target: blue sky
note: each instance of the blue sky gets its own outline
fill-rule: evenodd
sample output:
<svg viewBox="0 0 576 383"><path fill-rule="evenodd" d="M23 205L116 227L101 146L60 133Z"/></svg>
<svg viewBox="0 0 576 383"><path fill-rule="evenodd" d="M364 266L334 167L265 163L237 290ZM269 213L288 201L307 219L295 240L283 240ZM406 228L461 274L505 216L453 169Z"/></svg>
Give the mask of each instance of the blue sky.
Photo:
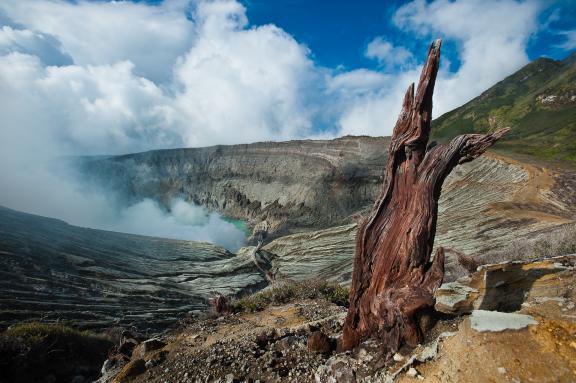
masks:
<svg viewBox="0 0 576 383"><path fill-rule="evenodd" d="M246 7L248 17L253 25L272 23L281 27L290 33L299 41L310 47L316 61L322 65L332 67L343 66L348 69L365 67L376 68L378 63L365 57L364 52L366 46L374 36L385 35L394 43L406 45L421 61L426 53L421 48L421 39L414 40L413 35L399 30L392 21L395 10L408 2L400 0L379 1L375 0L359 0L355 1L335 0L242 0ZM542 11L538 18L540 23L547 26L542 28L531 38L527 48L528 56L531 60L543 56L559 59L564 58L569 50L556 46L565 42L567 38L558 32L576 28L576 4L573 0L542 2ZM447 40L444 45L444 56L448 55L453 65L452 70L458 70L458 49L453 41Z"/></svg>
<svg viewBox="0 0 576 383"><path fill-rule="evenodd" d="M365 48L373 36L386 35L392 42L407 44L419 59L424 59L424 53L418 47L420 41L414 40L413 35L400 31L392 21L394 13L398 8L410 1L403 0L355 0L240 0L246 8L251 25L274 24L286 30L300 42L310 47L314 59L321 65L335 68L340 66L349 69L366 67L375 68L379 65L364 55ZM576 48L574 41L569 48L562 47L569 39L562 31L573 31L576 27L576 5L573 0L541 1L541 11L538 18L541 27L531 38L527 47L527 53L530 60L542 57L549 57L555 59L562 59ZM444 56L449 55L452 65L451 70L457 70L459 65L458 48L452 40L444 41ZM159 5L163 0L148 0L144 3Z"/></svg>

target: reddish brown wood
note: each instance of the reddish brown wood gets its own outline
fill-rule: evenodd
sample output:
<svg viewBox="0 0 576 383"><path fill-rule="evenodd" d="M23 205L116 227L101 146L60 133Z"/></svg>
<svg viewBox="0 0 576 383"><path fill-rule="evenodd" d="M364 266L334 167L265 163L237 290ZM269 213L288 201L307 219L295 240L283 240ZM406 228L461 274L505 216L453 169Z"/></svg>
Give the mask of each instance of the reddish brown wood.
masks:
<svg viewBox="0 0 576 383"><path fill-rule="evenodd" d="M434 306L433 292L441 285L444 273L444 253L442 248L438 249L431 263L430 259L435 235L438 205L442 184L453 168L459 164L470 161L480 155L509 130L503 129L488 135L469 134L456 137L449 144L427 147L431 125L433 91L439 64L441 41L437 40L430 47L427 60L421 74L416 95L414 95L414 84L410 85L405 95L402 108L390 142L384 181L381 192L369 216L359 225L350 296L350 305L339 346L340 350L352 349L364 338L370 336L380 339L386 352L393 353L404 344L415 345L422 340L422 333L418 324L419 314Z"/></svg>

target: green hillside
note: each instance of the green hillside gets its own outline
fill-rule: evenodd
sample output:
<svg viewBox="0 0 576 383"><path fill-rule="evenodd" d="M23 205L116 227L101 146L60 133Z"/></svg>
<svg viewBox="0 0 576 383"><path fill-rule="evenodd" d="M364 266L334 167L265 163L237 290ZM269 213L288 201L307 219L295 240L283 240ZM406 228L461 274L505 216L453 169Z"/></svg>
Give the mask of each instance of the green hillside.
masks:
<svg viewBox="0 0 576 383"><path fill-rule="evenodd" d="M576 52L561 61L543 58L534 61L489 89L463 106L445 114L433 121L433 137L441 141L463 133L483 133L492 131L500 127L510 126L512 130L498 145L497 150L531 156L544 160L576 165Z"/></svg>

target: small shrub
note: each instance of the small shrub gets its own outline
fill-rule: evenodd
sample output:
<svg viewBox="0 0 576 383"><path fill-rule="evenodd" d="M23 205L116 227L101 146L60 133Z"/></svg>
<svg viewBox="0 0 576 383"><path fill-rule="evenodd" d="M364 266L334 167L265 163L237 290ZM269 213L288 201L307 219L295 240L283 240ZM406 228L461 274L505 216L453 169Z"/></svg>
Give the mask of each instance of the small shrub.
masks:
<svg viewBox="0 0 576 383"><path fill-rule="evenodd" d="M106 338L102 336L94 334L88 331L80 331L64 325L40 323L35 322L14 325L9 328L1 335L14 338L20 338L33 344L59 342L70 342L79 346L88 346L94 342L99 343Z"/></svg>
<svg viewBox="0 0 576 383"><path fill-rule="evenodd" d="M51 375L59 381L70 381L80 365L83 369L89 369L85 372L87 378L96 378L101 366L113 344L108 338L85 331L80 331L63 325L36 323L26 323L12 326L0 334L0 381L22 382L37 381Z"/></svg>
<svg viewBox="0 0 576 383"><path fill-rule="evenodd" d="M270 305L278 305L301 299L325 299L335 304L347 307L349 291L347 288L337 284L324 281L311 280L309 281L297 282L293 281L285 282L251 295L240 298L232 303L232 307L233 311L240 312L244 311L251 312L260 311Z"/></svg>
<svg viewBox="0 0 576 383"><path fill-rule="evenodd" d="M324 297L326 299L337 305L342 306L348 307L349 303L349 289L341 285L337 284L332 284L326 286L321 293Z"/></svg>

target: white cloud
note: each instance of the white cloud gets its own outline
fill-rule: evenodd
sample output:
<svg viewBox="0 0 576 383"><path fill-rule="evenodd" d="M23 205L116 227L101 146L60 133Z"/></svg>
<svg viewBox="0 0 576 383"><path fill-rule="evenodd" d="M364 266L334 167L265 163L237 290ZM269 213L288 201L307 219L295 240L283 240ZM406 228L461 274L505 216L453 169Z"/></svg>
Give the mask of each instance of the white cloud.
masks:
<svg viewBox="0 0 576 383"><path fill-rule="evenodd" d="M280 140L306 135L312 128L311 116L305 105L309 85L315 77L313 64L308 57L308 50L299 44L289 35L271 24L255 28L245 29L246 23L245 9L236 2L200 3L197 13L199 17L198 38L192 48L175 67L176 80L183 90L176 97L175 104L179 111L179 115L187 124L199 128L189 130L186 134L186 143L190 145L217 143L234 143L261 140Z"/></svg>
<svg viewBox="0 0 576 383"><path fill-rule="evenodd" d="M387 68L397 66L403 66L411 63L413 59L412 53L405 48L400 46L394 46L391 42L387 41L379 35L369 42L365 51L365 56L369 58L378 60L380 64Z"/></svg>
<svg viewBox="0 0 576 383"><path fill-rule="evenodd" d="M566 40L562 43L558 45L561 48L568 51L575 49L576 49L576 29L572 30L562 31L558 34L565 36Z"/></svg>
<svg viewBox="0 0 576 383"><path fill-rule="evenodd" d="M290 139L311 134L315 114L324 113L310 98L318 97L317 88L322 88L322 69L314 67L306 47L297 43L291 36L272 24L248 29L244 6L234 1L166 2L159 6L121 2L69 2L44 0L18 1L10 0L0 4L0 9L15 20L21 28L6 26L0 32L0 52L10 64L3 68L4 96L11 99L27 99L27 109L38 118L34 123L20 124L16 129L46 129L55 139L55 153L118 153L156 148ZM46 62L49 55L30 47L46 37L74 62L51 67ZM27 71L26 83L12 84L17 79L11 71ZM12 110L0 107L8 120L21 118ZM184 10L192 8L189 21ZM15 128L10 122L4 130Z"/></svg>
<svg viewBox="0 0 576 383"><path fill-rule="evenodd" d="M362 135L365 134L379 136L390 135L399 112L401 103L407 86L417 78L419 70L413 69L393 75L381 77L382 81L378 88L374 88L358 97L356 92L352 92L357 96L345 103L344 112L341 116L339 121L342 134ZM370 78L377 74L374 71Z"/></svg>
<svg viewBox="0 0 576 383"><path fill-rule="evenodd" d="M415 0L399 8L394 17L394 21L401 30L416 34L419 38L432 40L439 37L455 42L459 49L460 68L455 72L450 72L445 64L441 66L434 96L434 118L465 103L528 62L526 51L527 42L532 33L537 30L537 17L541 7L540 3L535 1L495 0L437 0L433 2ZM341 120L342 132L357 134L361 132L377 135L386 135L391 133L399 111L404 91L411 82L417 82L419 70L409 69L397 74L393 84L388 87L387 91L374 94L346 111Z"/></svg>
<svg viewBox="0 0 576 383"><path fill-rule="evenodd" d="M537 18L542 5L537 1L493 0L440 0L430 3L420 0L416 0L400 8L395 15L395 22L401 28L424 37L434 38L439 37L454 41L458 44L461 65L457 72L451 73L445 70L440 73L435 100L436 117L466 102L527 63L526 45L531 34L537 30Z"/></svg>
<svg viewBox="0 0 576 383"><path fill-rule="evenodd" d="M178 1L170 1L154 6L126 1L99 2L81 1L73 3L65 1L41 0L5 0L0 5L0 9L15 22L34 32L54 36L61 44L62 52L70 56L76 65L110 65L120 61L130 61L135 64L135 72L153 81L166 81L171 76L171 69L178 56L184 53L194 39L194 24L188 20L185 11L188 2Z"/></svg>
<svg viewBox="0 0 576 383"><path fill-rule="evenodd" d="M335 93L347 94L355 96L367 93L368 92L379 91L393 80L393 76L370 70L364 69L357 69L350 71L341 73L329 78L327 86L328 91Z"/></svg>
<svg viewBox="0 0 576 383"><path fill-rule="evenodd" d="M180 137L170 119L171 110L170 101L154 83L133 74L133 64L126 61L111 65L89 66L44 66L37 57L19 53L12 53L0 57L0 83L2 87L0 111L2 116L1 143L4 152L14 150L24 145L46 155L114 153L182 144Z"/></svg>

